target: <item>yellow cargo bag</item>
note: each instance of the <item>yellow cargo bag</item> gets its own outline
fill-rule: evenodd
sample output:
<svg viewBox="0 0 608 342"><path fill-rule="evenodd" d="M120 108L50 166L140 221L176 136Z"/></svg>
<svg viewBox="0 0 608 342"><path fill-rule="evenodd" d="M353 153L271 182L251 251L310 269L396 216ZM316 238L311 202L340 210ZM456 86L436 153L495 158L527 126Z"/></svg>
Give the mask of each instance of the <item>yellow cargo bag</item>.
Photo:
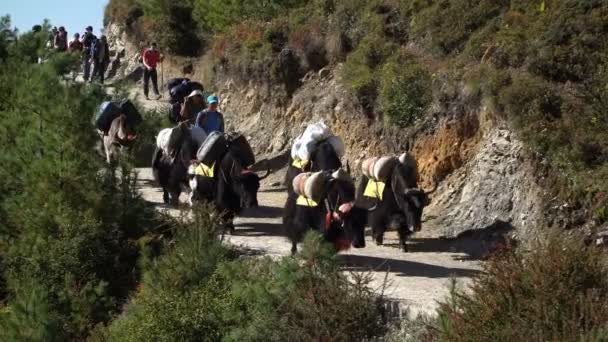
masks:
<svg viewBox="0 0 608 342"><path fill-rule="evenodd" d="M364 194L365 197L375 198L381 200L383 199L383 192L385 188L386 184L383 182L379 181L375 181L371 179L370 178L365 189Z"/></svg>

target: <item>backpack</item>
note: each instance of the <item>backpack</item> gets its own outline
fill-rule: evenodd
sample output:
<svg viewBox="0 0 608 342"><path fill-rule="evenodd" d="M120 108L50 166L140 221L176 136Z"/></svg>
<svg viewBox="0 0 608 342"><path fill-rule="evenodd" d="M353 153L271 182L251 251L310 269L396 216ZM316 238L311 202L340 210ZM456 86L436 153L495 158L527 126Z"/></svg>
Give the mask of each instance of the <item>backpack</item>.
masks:
<svg viewBox="0 0 608 342"><path fill-rule="evenodd" d="M94 34L90 33L92 34L85 34L85 36L83 40L83 44L85 49L90 49L94 43L97 39L97 38Z"/></svg>
<svg viewBox="0 0 608 342"><path fill-rule="evenodd" d="M170 90L179 85L184 81L188 82L191 80L188 78L172 78L174 79L170 79L167 83L167 89L170 93L172 91Z"/></svg>

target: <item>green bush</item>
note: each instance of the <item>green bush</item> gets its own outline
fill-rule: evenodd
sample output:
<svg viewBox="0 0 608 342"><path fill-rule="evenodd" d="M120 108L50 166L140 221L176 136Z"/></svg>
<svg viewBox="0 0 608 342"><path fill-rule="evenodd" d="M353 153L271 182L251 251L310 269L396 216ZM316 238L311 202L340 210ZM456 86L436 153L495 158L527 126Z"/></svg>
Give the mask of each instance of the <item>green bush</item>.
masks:
<svg viewBox="0 0 608 342"><path fill-rule="evenodd" d="M172 1L174 0L139 0L138 3L151 26L147 31L148 36L157 40L161 48L177 55L190 56L197 56L203 47L203 41L199 35L198 29L199 25L193 16L194 4L194 0Z"/></svg>
<svg viewBox="0 0 608 342"><path fill-rule="evenodd" d="M412 2L412 9L418 12L412 17L411 30L416 38L422 40L429 49L435 53L441 55L455 54L462 52L468 40L475 31L481 30L494 18L500 16L509 6L510 1L500 0L484 0L478 1L454 0L452 1L444 1L428 2L426 7L420 8L416 6L418 2Z"/></svg>
<svg viewBox="0 0 608 342"><path fill-rule="evenodd" d="M395 61L388 63L382 68L381 75L380 93L379 102L384 115L385 122L391 125L404 127L413 125L426 111L432 100L431 86L432 82L431 77L428 72L411 58L405 57L400 57L399 61Z"/></svg>
<svg viewBox="0 0 608 342"><path fill-rule="evenodd" d="M355 51L349 55L344 66L343 75L345 81L353 90L358 97L360 102L366 109L371 111L375 105L378 94L378 89L380 82L378 75L378 71L382 66L394 52L397 47L393 44L386 42L383 38L376 36L365 36Z"/></svg>
<svg viewBox="0 0 608 342"><path fill-rule="evenodd" d="M470 292L454 290L448 300L440 305L436 334L439 340L450 341L512 341L516 340L599 341L608 339L608 272L605 252L593 247L587 247L578 238L567 238L558 233L534 244L529 250L519 251L509 248L482 265L485 271L474 279Z"/></svg>
<svg viewBox="0 0 608 342"><path fill-rule="evenodd" d="M19 293L16 300L5 307L0 309L0 340L5 341L61 341L65 340L66 336L62 330L60 322L53 315L50 308L47 289L45 289L34 281L31 280L26 282L18 289Z"/></svg>
<svg viewBox="0 0 608 342"><path fill-rule="evenodd" d="M89 119L103 98L100 89L62 81L61 75L72 60L70 55L58 54L42 65L32 64L25 56L35 50L30 40L27 49L21 50L16 43L10 46L10 56L0 66L0 143L6 147L0 157L0 257L2 264L2 278L6 279L7 315L0 315L0 325L11 325L11 336L44 336L48 340L83 339L94 324L107 321L136 285L138 248L133 242L146 232L148 226L155 226L155 211L142 201L136 189L136 178L127 162L121 164L120 173L108 167L93 151L98 139ZM37 35L31 32L24 35L32 39ZM61 326L59 333L51 327ZM32 330L37 324L41 330Z"/></svg>
<svg viewBox="0 0 608 342"><path fill-rule="evenodd" d="M231 26L247 20L252 20L266 22L285 12L289 9L298 7L306 3L306 0L279 0L259 1L237 0L228 1L216 0L195 0L194 8L196 17L206 30L214 32L221 32L225 31Z"/></svg>
<svg viewBox="0 0 608 342"><path fill-rule="evenodd" d="M146 262L148 270L139 291L122 315L105 328L97 329L92 340L111 341L139 341L143 340L172 341L224 340L229 341L276 341L313 340L332 337L336 340L358 340L382 335L386 329L381 309L381 303L368 286L366 280L356 277L357 281L350 280L339 272L334 253L319 235L312 234L306 238L302 254L296 258L286 258L276 261L269 258L236 258L236 254L226 249L216 237L222 224L215 223L207 208L196 210L194 224L183 224L176 229L175 246L166 246L165 253L158 259L152 259Z"/></svg>

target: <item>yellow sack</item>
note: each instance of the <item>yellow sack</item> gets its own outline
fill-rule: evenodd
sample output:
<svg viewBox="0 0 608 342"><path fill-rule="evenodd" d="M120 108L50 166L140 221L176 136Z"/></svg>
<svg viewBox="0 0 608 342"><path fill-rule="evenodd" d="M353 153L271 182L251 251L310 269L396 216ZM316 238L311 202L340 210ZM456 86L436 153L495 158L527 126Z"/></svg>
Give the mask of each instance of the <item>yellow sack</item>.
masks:
<svg viewBox="0 0 608 342"><path fill-rule="evenodd" d="M214 176L214 169L215 163L211 166L210 167L202 163L199 163L195 170L195 174L201 176L211 178L215 177Z"/></svg>
<svg viewBox="0 0 608 342"><path fill-rule="evenodd" d="M377 182L371 179L370 178L365 189L364 194L365 197L376 198L380 200L384 199L383 198L383 192L386 184L384 182L378 181Z"/></svg>
<svg viewBox="0 0 608 342"><path fill-rule="evenodd" d="M316 202L303 196L298 196L296 203L296 204L300 206L311 207L317 207L318 205Z"/></svg>
<svg viewBox="0 0 608 342"><path fill-rule="evenodd" d="M308 165L309 161L305 160L294 159L292 166L293 166L301 170L305 170L303 169Z"/></svg>

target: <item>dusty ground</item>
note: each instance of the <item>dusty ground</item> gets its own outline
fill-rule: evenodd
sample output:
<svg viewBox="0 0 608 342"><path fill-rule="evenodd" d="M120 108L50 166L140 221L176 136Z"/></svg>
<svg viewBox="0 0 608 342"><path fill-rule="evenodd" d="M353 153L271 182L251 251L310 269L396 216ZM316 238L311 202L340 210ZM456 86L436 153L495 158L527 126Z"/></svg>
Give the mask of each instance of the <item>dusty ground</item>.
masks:
<svg viewBox="0 0 608 342"><path fill-rule="evenodd" d="M371 272L373 286L389 298L399 303L402 308L409 307L412 314L420 312L432 313L437 306L437 301L442 299L448 292L449 278L455 278L463 285L467 284L472 276L479 272L480 266L478 261L472 260L469 254L462 252L462 242L444 240L434 237L430 234L415 236L409 243L410 253L403 253L398 250L398 241L395 232L389 232L384 246L376 246L367 235L367 247L363 249L354 249L341 255L345 272ZM277 174L267 180L263 185L258 196L260 208L246 212L243 216L236 219L236 235L226 237L228 242L248 248L270 256L286 256L290 254L290 242L282 235L281 214L286 195L284 188L273 186L282 175ZM157 205L160 210L167 210L176 215L180 214L178 210L167 208L162 202L162 191L154 185L150 168L138 169L141 191L145 199ZM387 289L382 288L387 279Z"/></svg>

